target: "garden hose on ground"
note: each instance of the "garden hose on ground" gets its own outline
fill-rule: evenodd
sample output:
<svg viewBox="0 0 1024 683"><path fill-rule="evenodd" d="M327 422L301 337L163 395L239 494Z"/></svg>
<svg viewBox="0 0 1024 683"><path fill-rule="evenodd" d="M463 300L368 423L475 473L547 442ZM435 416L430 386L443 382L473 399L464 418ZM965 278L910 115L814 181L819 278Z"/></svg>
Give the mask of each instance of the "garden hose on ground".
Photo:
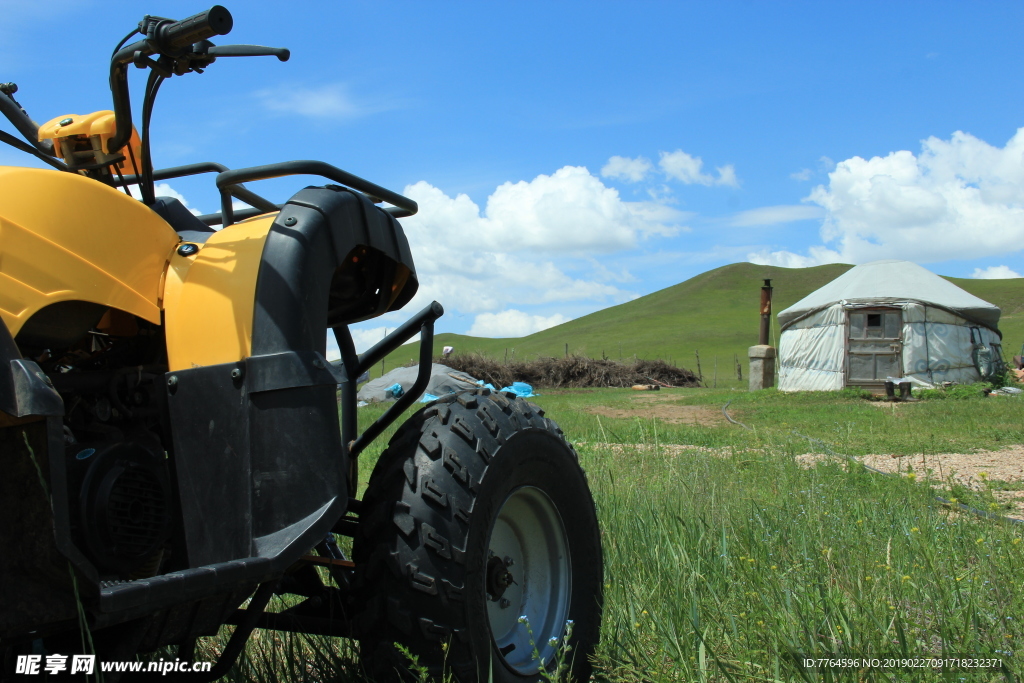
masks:
<svg viewBox="0 0 1024 683"><path fill-rule="evenodd" d="M734 419L728 414L727 409L731 402L731 400L724 405L722 410L723 414L727 420L731 423L739 425L749 430L751 429L749 426Z"/></svg>
<svg viewBox="0 0 1024 683"><path fill-rule="evenodd" d="M933 498L944 506L973 514L988 519L1008 522L1013 524L1024 525L1024 519L1009 517L978 509L959 502L954 502L943 497L933 494ZM883 471L865 464L853 456L834 452L826 443L820 440L792 431L793 435L819 445L825 450L827 455L846 459L859 464L870 471L888 476L898 476L897 474ZM731 403L731 399L723 407L722 412L729 422L751 430L749 426L732 418L726 410Z"/></svg>

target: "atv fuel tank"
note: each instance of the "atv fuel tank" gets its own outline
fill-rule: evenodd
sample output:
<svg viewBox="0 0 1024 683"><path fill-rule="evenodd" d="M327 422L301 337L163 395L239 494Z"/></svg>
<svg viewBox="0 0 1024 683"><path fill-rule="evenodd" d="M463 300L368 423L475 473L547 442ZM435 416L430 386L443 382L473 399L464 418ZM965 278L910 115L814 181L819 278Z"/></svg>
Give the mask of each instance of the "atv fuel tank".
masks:
<svg viewBox="0 0 1024 683"><path fill-rule="evenodd" d="M16 167L0 167L0 313L12 336L16 336L27 320L42 308L63 301L84 301L120 309L156 324L161 324L160 303L162 275L179 239L172 227L145 205L123 193L97 181L67 172Z"/></svg>

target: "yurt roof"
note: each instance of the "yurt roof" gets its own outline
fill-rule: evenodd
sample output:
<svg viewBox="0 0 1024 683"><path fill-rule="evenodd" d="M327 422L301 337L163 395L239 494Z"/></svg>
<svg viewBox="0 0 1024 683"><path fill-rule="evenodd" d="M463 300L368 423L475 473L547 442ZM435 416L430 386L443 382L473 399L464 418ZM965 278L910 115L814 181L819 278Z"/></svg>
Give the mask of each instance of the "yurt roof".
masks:
<svg viewBox="0 0 1024 683"><path fill-rule="evenodd" d="M779 325L782 329L804 316L840 302L863 305L868 304L884 305L912 301L946 309L968 320L996 330L1001 312L998 307L975 296L928 270L909 261L883 260L856 266L778 314Z"/></svg>

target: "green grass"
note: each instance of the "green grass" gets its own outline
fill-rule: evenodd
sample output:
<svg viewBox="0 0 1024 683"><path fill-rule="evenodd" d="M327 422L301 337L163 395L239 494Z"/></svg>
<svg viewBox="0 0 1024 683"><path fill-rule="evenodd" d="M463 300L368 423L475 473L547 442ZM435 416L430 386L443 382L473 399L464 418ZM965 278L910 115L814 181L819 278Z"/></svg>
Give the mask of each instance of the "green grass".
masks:
<svg viewBox="0 0 1024 683"><path fill-rule="evenodd" d="M856 391L782 393L771 389L758 392L699 389L674 389L646 395L642 398L656 397L658 406L700 406L708 418L719 420L723 406L729 401L728 415L752 428L748 431L722 421L717 425L668 424L660 420L602 417L587 411L598 405L612 408L644 410L637 392L626 389L587 389L568 391L550 390L534 400L559 420L566 432L579 440L642 444L655 436L661 443L688 444L714 448L769 449L796 454L821 451L821 444L807 440L807 436L847 455L964 452L1024 442L1024 422L1020 418L1022 403L1014 399L980 399L976 401L925 401L897 404L851 398Z"/></svg>
<svg viewBox="0 0 1024 683"><path fill-rule="evenodd" d="M781 454L740 452L722 457L658 457L658 451L615 455L599 448L585 451L606 534L607 604L599 660L610 679L627 681L764 680L864 680L862 672L849 671L837 676L799 671L791 659L795 653L815 657L894 654L906 657L972 652L993 654L1013 650L1024 633L1018 621L1024 607L1016 566L1021 557L1020 531L967 516L953 516L935 504L927 490L900 478L878 476L860 468L826 463L807 470ZM871 680L942 680L940 676L891 671L877 672ZM616 459L625 460L638 476L626 480Z"/></svg>
<svg viewBox="0 0 1024 683"><path fill-rule="evenodd" d="M535 399L576 443L598 506L605 556L605 610L598 656L598 679L617 682L730 681L1011 681L1000 672L860 671L801 671L793 655L924 656L975 653L1000 657L1015 676L1023 671L1016 653L1024 635L1023 528L944 509L921 481L878 475L840 458L802 467L794 457L804 452L877 453L948 452L1023 443L1019 400L936 401L882 406L841 394L793 394L692 390L661 391L657 397L718 414L727 400L730 414L752 429L710 419L708 425L678 425L647 417L602 417L587 411L596 408L634 409L655 395L618 390L548 391ZM264 633L250 645L232 680L362 681L357 653L348 641ZM385 443L364 454L363 480ZM359 413L364 425L383 411L372 406ZM704 446L709 450L668 448L672 444Z"/></svg>
<svg viewBox="0 0 1024 683"><path fill-rule="evenodd" d="M717 372L718 387L744 387L748 376L747 349L758 342L760 288L765 277L773 280L773 310L776 314L853 267L844 263L798 269L736 263L705 272L686 281L617 306L613 306L526 337L505 339L487 339L447 333L434 337L434 355L439 356L443 345L455 346L456 353L479 352L497 360L508 356L527 360L539 356L561 356L567 351L596 358L606 356L612 359L659 358L696 371L696 355L699 351L702 374L710 387ZM1018 354L1024 341L1024 279L986 280L946 278L957 286L1002 308L1001 329L1004 335L1004 351L1007 357ZM402 347L386 359L385 368L393 368L418 357L418 343ZM734 358L742 365L744 381L737 381ZM372 376L379 376L381 366L377 363Z"/></svg>

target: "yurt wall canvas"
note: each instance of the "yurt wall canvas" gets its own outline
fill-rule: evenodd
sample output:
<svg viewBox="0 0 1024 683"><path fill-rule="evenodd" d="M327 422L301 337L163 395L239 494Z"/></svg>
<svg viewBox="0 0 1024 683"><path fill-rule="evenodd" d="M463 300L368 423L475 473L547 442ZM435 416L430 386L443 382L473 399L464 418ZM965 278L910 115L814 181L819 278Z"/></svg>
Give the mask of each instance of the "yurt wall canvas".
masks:
<svg viewBox="0 0 1024 683"><path fill-rule="evenodd" d="M846 386L862 386L877 391L889 377L910 379L916 386L929 387L945 382L968 383L983 379L978 367L987 371L986 358L1002 358L998 328L999 309L913 263L886 261L858 266L779 314L781 331L779 353L779 389L784 391L839 390Z"/></svg>
<svg viewBox="0 0 1024 683"><path fill-rule="evenodd" d="M845 382L845 341L846 313L844 307L838 303L811 314L782 331L779 342L779 391L830 391L843 389Z"/></svg>

